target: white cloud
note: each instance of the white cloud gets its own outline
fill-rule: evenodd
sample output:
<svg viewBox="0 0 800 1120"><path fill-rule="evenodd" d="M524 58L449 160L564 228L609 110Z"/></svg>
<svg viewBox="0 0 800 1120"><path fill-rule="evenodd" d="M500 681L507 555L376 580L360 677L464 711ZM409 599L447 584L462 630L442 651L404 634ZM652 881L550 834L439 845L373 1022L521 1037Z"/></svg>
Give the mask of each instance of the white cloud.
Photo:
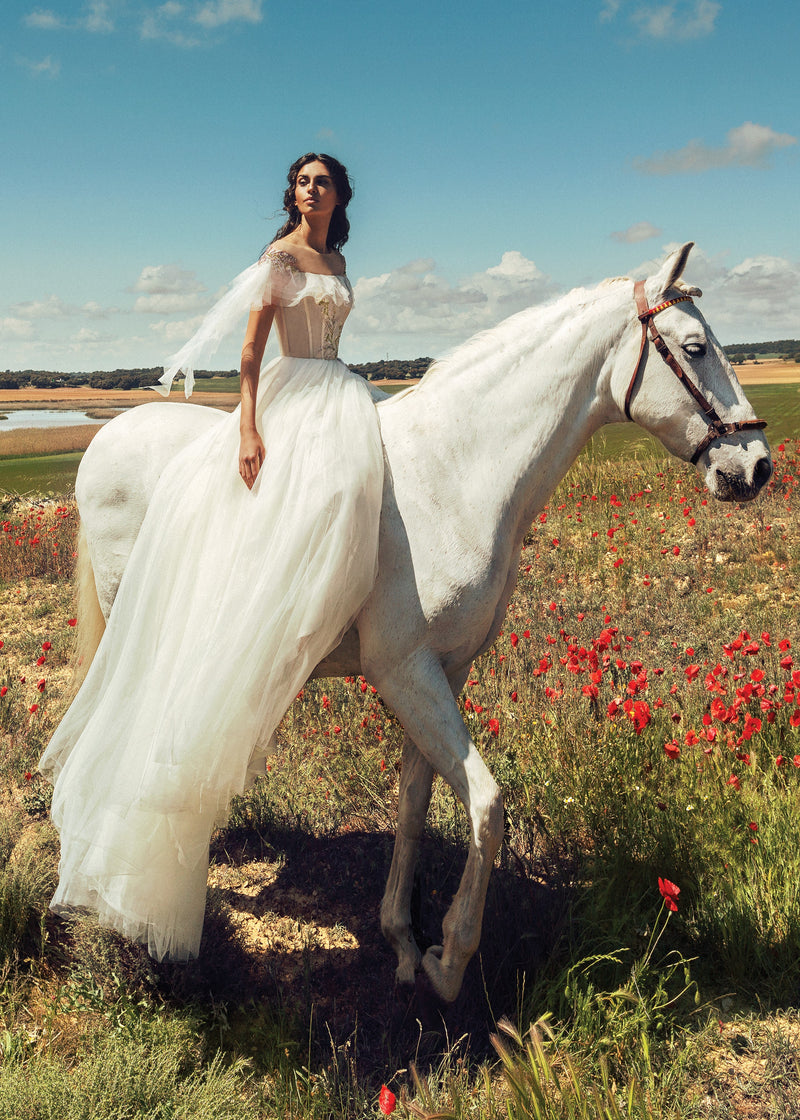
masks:
<svg viewBox="0 0 800 1120"><path fill-rule="evenodd" d="M166 265L145 266L130 290L150 294L180 293L185 294L205 291L204 287L193 272L180 269L179 265L170 264Z"/></svg>
<svg viewBox="0 0 800 1120"><path fill-rule="evenodd" d="M764 254L749 258L729 266L721 256L710 257L696 246L690 256L685 275L686 281L703 289L703 296L700 307L715 333L723 342L754 341L798 336L798 324L800 320L800 262ZM663 256L644 261L631 275L643 277L655 272L662 262ZM664 245L664 254L678 247L677 243Z"/></svg>
<svg viewBox="0 0 800 1120"><path fill-rule="evenodd" d="M182 320L162 320L149 324L149 330L168 343L183 343L192 336L203 319L202 314Z"/></svg>
<svg viewBox="0 0 800 1120"><path fill-rule="evenodd" d="M610 234L611 239L617 242L625 244L635 244L652 238L660 235L662 230L651 223L646 221L640 221L621 231L615 231Z"/></svg>
<svg viewBox="0 0 800 1120"><path fill-rule="evenodd" d="M613 20L618 13L621 6L621 0L604 0L600 13L599 18L601 22L605 22Z"/></svg>
<svg viewBox="0 0 800 1120"><path fill-rule="evenodd" d="M87 10L83 20L83 25L86 30L95 33L107 33L114 30L114 25L109 12L109 4L104 0L94 0L86 5Z"/></svg>
<svg viewBox="0 0 800 1120"><path fill-rule="evenodd" d="M66 26L65 21L59 15L48 9L35 9L23 18L23 24L31 28L45 30L55 30Z"/></svg>
<svg viewBox="0 0 800 1120"><path fill-rule="evenodd" d="M33 326L31 322L26 320L14 317L7 317L0 320L0 339L18 340L32 337L33 333Z"/></svg>
<svg viewBox="0 0 800 1120"><path fill-rule="evenodd" d="M390 346L400 338L408 340L415 336L424 349L440 348L467 338L477 331L491 326L517 311L550 298L556 290L550 279L541 272L533 262L515 250L504 253L499 264L467 277L457 284L450 284L436 272L435 262L429 259L414 261L389 273L360 279L355 283L355 308L348 326L348 334L363 345L372 337L380 340L381 346Z"/></svg>
<svg viewBox="0 0 800 1120"><path fill-rule="evenodd" d="M214 28L228 23L237 21L253 23L262 22L262 0L207 0L196 13L193 18L200 25L209 28Z"/></svg>
<svg viewBox="0 0 800 1120"><path fill-rule="evenodd" d="M700 38L712 33L723 5L715 0L670 0L660 3L627 5L621 0L603 0L599 16L600 22L612 22L623 8L627 8L627 19L637 30L640 36L646 38L679 42Z"/></svg>
<svg viewBox="0 0 800 1120"><path fill-rule="evenodd" d="M630 17L645 37L673 41L685 41L706 36L714 32L716 19L721 9L721 4L711 0L689 0L689 2L673 2L641 7L634 11Z"/></svg>
<svg viewBox="0 0 800 1120"><path fill-rule="evenodd" d="M209 300L202 295L187 293L165 292L156 294L144 295L137 298L134 305L134 311L138 313L166 315L189 312L208 308Z"/></svg>
<svg viewBox="0 0 800 1120"><path fill-rule="evenodd" d="M85 30L94 33L106 33L115 30L110 11L111 4L106 0L87 0L80 14L70 19L48 9L35 9L23 18L24 25L33 29L48 31L66 29Z"/></svg>
<svg viewBox="0 0 800 1120"><path fill-rule="evenodd" d="M104 308L95 301L89 301L82 306L67 304L59 296L51 295L41 300L24 301L15 305L10 309L14 314L22 319L31 320L55 320L83 315L95 319L106 318L119 312L117 307Z"/></svg>
<svg viewBox="0 0 800 1120"><path fill-rule="evenodd" d="M774 151L797 143L797 138L791 135L777 132L770 127L748 122L728 131L726 144L720 147L711 147L698 140L692 140L684 148L669 152L661 152L651 157L634 160L634 166L644 174L661 175L688 173L699 173L716 168L737 166L762 167L769 165L770 157Z"/></svg>
<svg viewBox="0 0 800 1120"><path fill-rule="evenodd" d="M17 60L19 64L25 68L35 77L43 76L52 78L56 78L60 73L61 65L59 61L54 59L49 55L40 60L33 60L21 57Z"/></svg>
<svg viewBox="0 0 800 1120"><path fill-rule="evenodd" d="M168 0L145 14L141 28L142 39L165 40L183 48L193 48L208 42L203 33L235 22L257 23L262 21L262 0L207 0L200 4L188 5L180 0Z"/></svg>

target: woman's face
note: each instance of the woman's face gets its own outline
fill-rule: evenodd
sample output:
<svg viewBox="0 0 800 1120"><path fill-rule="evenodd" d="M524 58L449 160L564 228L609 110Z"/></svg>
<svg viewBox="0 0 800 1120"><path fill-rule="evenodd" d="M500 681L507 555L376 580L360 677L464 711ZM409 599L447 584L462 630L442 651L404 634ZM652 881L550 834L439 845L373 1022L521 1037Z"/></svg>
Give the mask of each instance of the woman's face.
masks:
<svg viewBox="0 0 800 1120"><path fill-rule="evenodd" d="M302 166L298 173L295 188L295 201L301 216L326 216L329 220L338 201L338 196L331 176L325 164L320 161L313 161Z"/></svg>

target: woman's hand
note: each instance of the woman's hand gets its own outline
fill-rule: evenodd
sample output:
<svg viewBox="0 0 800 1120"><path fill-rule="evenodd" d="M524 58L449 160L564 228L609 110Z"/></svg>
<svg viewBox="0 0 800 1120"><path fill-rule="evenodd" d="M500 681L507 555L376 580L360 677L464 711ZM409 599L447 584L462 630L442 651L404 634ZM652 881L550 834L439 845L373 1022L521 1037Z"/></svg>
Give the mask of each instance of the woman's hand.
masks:
<svg viewBox="0 0 800 1120"><path fill-rule="evenodd" d="M239 472L248 489L252 489L265 457L265 446L257 430L254 429L241 433L239 456Z"/></svg>

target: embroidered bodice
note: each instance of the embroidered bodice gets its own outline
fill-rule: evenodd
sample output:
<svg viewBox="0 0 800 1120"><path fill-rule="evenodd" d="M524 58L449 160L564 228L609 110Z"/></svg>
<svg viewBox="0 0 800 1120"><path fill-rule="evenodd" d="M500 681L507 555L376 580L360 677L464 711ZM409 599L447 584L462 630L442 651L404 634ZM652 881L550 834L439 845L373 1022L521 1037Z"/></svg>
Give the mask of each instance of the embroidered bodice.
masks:
<svg viewBox="0 0 800 1120"><path fill-rule="evenodd" d="M185 396L190 397L194 383L194 371L210 360L222 339L234 330L247 312L270 305L275 307L274 323L282 355L287 357L337 359L339 340L344 322L353 305L353 291L346 276L302 272L293 254L269 247L260 258L237 276L228 290L208 312L194 335L165 365L164 374L152 388L166 396L175 376L182 370L185 375Z"/></svg>
<svg viewBox="0 0 800 1120"><path fill-rule="evenodd" d="M332 275L303 272L292 254L284 251L268 249L264 256L271 264L268 290L265 294L264 303L272 303L275 308L274 324L278 337L282 355L303 358L336 359L343 326L353 304L352 289L345 275Z"/></svg>

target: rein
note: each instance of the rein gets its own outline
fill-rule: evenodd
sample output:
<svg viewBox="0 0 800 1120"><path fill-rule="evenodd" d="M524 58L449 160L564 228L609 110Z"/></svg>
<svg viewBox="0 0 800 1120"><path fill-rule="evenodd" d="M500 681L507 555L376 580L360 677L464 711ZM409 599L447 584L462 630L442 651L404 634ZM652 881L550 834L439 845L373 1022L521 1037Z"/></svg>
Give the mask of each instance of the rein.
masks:
<svg viewBox="0 0 800 1120"><path fill-rule="evenodd" d="M630 408L633 395L640 373L649 331L650 337L659 354L700 408L708 423L708 431L690 460L694 466L704 451L717 439L747 429L764 429L767 421L757 419L725 423L698 387L693 384L672 353L655 326L654 315L680 302L694 302L689 295L679 296L649 309L644 288L644 280L635 282L634 291L638 317L642 325L642 334L639 355L626 395L624 409L626 418L632 420Z"/></svg>

